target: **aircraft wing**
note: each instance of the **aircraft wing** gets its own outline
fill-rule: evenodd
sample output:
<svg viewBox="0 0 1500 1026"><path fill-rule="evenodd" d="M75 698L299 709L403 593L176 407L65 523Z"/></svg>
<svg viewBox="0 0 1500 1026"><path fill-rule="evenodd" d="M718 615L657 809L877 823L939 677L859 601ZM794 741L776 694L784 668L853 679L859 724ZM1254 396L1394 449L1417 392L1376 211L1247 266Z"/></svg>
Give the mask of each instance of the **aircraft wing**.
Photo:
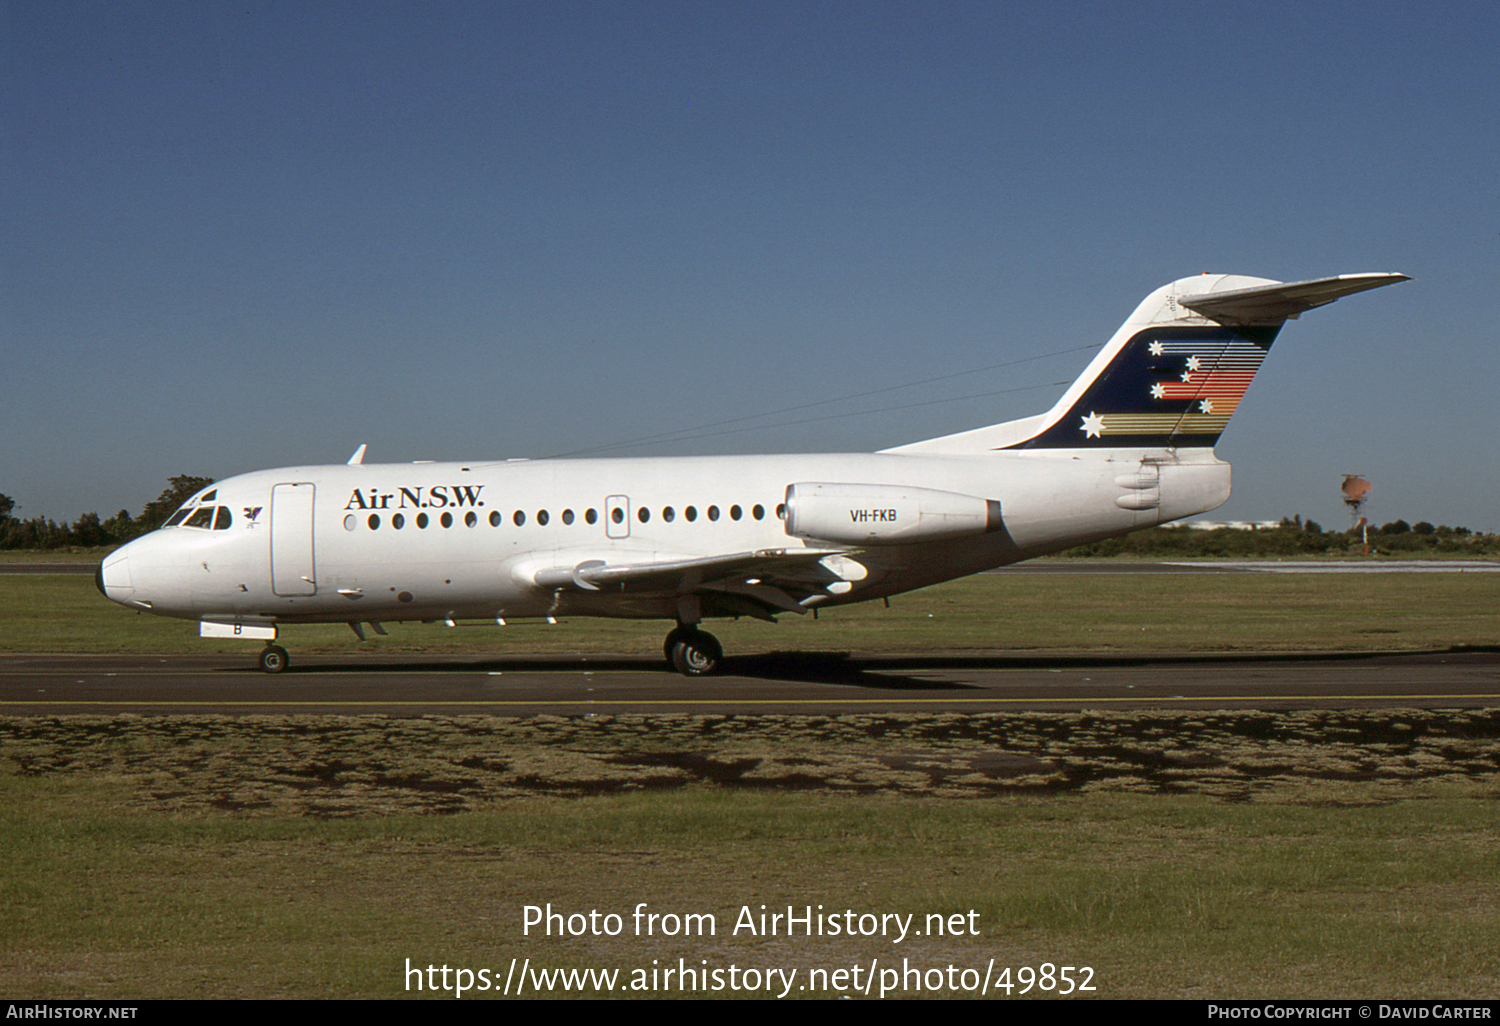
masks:
<svg viewBox="0 0 1500 1026"><path fill-rule="evenodd" d="M1233 291L1177 296L1177 303L1213 320L1240 324L1276 323L1295 318L1303 312L1332 302L1344 296L1410 279L1399 273L1353 274L1291 283L1278 283Z"/></svg>
<svg viewBox="0 0 1500 1026"><path fill-rule="evenodd" d="M736 597L766 611L807 612L800 599L824 591L825 586L843 578L821 562L829 556L849 556L851 549L779 548L695 558L641 561L610 562L601 558L585 558L571 564L539 568L532 577L539 586L553 589L612 593L671 593L679 596L700 595L707 592ZM762 614L746 608L751 615Z"/></svg>

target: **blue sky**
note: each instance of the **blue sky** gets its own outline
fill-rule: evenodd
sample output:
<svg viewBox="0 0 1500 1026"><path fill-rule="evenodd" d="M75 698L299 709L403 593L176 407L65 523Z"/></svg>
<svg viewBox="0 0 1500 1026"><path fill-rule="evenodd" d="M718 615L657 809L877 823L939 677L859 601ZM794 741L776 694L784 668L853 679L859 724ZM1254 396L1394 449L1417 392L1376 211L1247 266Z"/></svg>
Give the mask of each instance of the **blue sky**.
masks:
<svg viewBox="0 0 1500 1026"><path fill-rule="evenodd" d="M0 254L0 486L24 516L137 511L177 473L222 477L270 466L342 461L362 442L372 462L552 455L702 427L701 432L610 451L624 455L871 450L1044 410L1149 290L1206 270L1294 280L1355 271L1402 271L1417 280L1319 309L1288 325L1218 447L1235 466L1235 495L1215 517L1261 519L1297 513L1341 526L1340 474L1358 471L1375 482L1368 514L1500 530L1493 424L1500 367L1491 312L1500 244L1500 4L1476 3L270 3L66 3L0 2ZM836 403L826 401L942 376L947 380Z"/></svg>

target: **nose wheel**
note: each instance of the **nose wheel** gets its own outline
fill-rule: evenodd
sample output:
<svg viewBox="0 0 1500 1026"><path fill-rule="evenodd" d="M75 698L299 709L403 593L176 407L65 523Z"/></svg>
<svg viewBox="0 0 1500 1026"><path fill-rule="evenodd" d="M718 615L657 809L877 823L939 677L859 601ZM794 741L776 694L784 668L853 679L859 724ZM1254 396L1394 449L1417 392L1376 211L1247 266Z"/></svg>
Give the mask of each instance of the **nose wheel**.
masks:
<svg viewBox="0 0 1500 1026"><path fill-rule="evenodd" d="M287 651L279 646L269 645L259 654L258 661L259 668L266 673L273 674L284 672L289 667L289 657Z"/></svg>
<svg viewBox="0 0 1500 1026"><path fill-rule="evenodd" d="M664 644L664 652L667 661L677 672L690 677L708 676L717 672L723 657L721 645L714 636L693 626L680 625L669 633Z"/></svg>

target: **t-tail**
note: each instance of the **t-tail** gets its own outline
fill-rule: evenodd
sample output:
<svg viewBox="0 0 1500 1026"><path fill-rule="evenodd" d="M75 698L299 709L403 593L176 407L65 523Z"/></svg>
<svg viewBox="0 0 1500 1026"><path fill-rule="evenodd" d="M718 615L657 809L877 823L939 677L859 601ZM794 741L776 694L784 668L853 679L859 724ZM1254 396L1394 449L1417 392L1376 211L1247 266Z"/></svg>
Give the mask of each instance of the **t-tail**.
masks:
<svg viewBox="0 0 1500 1026"><path fill-rule="evenodd" d="M1213 448L1286 320L1351 294L1407 280L1399 273L1366 273L1290 283L1237 275L1203 275L1180 279L1148 296L1049 412L1040 415L907 445L887 451L901 453L973 453L998 450L1093 450Z"/></svg>

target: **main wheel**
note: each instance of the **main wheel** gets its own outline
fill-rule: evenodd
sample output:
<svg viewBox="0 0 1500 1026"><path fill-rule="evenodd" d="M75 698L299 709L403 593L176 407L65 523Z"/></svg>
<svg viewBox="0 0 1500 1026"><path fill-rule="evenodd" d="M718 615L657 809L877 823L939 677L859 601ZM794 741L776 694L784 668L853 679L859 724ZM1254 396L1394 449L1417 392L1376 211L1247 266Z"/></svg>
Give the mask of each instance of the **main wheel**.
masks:
<svg viewBox="0 0 1500 1026"><path fill-rule="evenodd" d="M718 641L712 635L697 629L679 628L682 632L672 645L671 660L674 668L683 675L693 677L712 675L716 672L722 659L722 649Z"/></svg>
<svg viewBox="0 0 1500 1026"><path fill-rule="evenodd" d="M694 633L695 628L684 625L679 625L668 633L664 642L664 658L669 669L676 669L674 658L674 651L677 645L686 636Z"/></svg>
<svg viewBox="0 0 1500 1026"><path fill-rule="evenodd" d="M287 652L283 647L271 645L264 649L259 655L258 662L260 669L269 674L277 674L285 671L289 665L289 657Z"/></svg>

